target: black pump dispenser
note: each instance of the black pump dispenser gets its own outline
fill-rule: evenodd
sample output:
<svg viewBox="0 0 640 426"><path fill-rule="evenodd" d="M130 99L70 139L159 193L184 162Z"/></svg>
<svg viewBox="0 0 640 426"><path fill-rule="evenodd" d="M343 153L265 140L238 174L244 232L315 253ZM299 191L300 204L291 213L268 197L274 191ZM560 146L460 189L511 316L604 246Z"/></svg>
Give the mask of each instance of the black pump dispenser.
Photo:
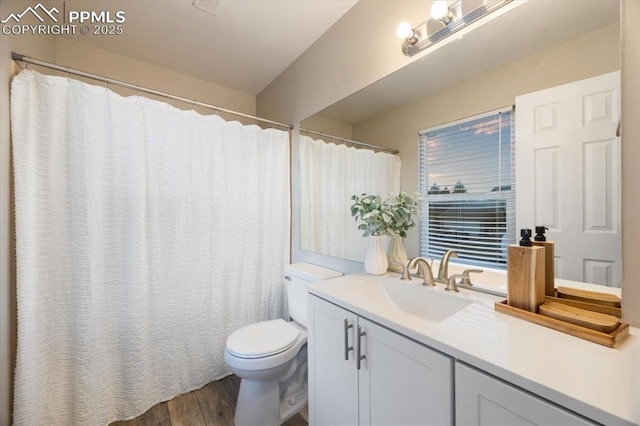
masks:
<svg viewBox="0 0 640 426"><path fill-rule="evenodd" d="M536 226L535 229L536 234L534 238L535 241L546 241L545 231L549 229L548 228L544 226Z"/></svg>
<svg viewBox="0 0 640 426"><path fill-rule="evenodd" d="M524 228L520 230L521 239L518 245L526 247L531 247L533 244L531 240L532 233L531 229L525 228Z"/></svg>
<svg viewBox="0 0 640 426"><path fill-rule="evenodd" d="M545 251L545 295L553 297L556 295L555 288L555 275L554 258L555 260L554 251L554 243L551 241L547 241L545 234L548 228L540 225L535 227L536 236L535 234L533 245L535 246L544 247Z"/></svg>

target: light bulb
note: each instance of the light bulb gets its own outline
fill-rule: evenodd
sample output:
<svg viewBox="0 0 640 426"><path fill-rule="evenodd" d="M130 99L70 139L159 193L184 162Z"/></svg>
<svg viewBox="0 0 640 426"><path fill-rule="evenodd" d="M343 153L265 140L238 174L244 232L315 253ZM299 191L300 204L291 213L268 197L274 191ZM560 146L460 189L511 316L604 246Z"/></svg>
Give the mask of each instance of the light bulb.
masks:
<svg viewBox="0 0 640 426"><path fill-rule="evenodd" d="M438 20L445 20L450 13L451 13L446 1L442 0L434 2L431 8L431 18Z"/></svg>
<svg viewBox="0 0 640 426"><path fill-rule="evenodd" d="M398 38L403 39L403 40L412 37L413 31L413 30L411 26L408 22L404 21L399 24L396 31Z"/></svg>

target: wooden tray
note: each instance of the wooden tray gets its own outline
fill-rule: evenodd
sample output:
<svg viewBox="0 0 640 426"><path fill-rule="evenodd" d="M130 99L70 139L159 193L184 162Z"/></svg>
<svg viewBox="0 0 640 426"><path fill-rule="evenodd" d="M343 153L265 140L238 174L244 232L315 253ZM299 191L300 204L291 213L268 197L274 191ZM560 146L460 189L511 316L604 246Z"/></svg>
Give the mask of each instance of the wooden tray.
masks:
<svg viewBox="0 0 640 426"><path fill-rule="evenodd" d="M549 301L561 303L579 308L585 309L596 312L612 315L621 318L622 314L621 308L585 302L569 299L550 296L545 296L545 302L549 302Z"/></svg>
<svg viewBox="0 0 640 426"><path fill-rule="evenodd" d="M619 308L621 307L621 301L619 297L612 294L605 293L559 286L555 289L556 297L583 302Z"/></svg>
<svg viewBox="0 0 640 426"><path fill-rule="evenodd" d="M620 319L612 315L592 311L556 302L546 302L538 307L538 313L545 316L554 318L558 320L587 328L604 333L610 333L618 328L620 324Z"/></svg>
<svg viewBox="0 0 640 426"><path fill-rule="evenodd" d="M629 323L622 322L615 330L610 333L606 333L600 332L545 316L517 308L508 305L506 300L495 303L495 310L524 320L584 339L612 348L619 346L622 342L629 334Z"/></svg>

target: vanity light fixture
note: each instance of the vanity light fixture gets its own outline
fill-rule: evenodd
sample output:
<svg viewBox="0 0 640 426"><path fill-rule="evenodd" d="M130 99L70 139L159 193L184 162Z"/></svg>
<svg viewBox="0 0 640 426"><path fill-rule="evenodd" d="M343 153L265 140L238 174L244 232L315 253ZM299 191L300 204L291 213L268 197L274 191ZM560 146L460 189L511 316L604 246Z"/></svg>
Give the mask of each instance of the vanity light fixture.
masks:
<svg viewBox="0 0 640 426"><path fill-rule="evenodd" d="M408 22L404 22L399 25L396 31L399 38L403 39L402 50L405 55L411 57L436 43L457 32L474 22L492 13L513 0L460 0L456 1L434 1L431 10L431 18L413 28Z"/></svg>

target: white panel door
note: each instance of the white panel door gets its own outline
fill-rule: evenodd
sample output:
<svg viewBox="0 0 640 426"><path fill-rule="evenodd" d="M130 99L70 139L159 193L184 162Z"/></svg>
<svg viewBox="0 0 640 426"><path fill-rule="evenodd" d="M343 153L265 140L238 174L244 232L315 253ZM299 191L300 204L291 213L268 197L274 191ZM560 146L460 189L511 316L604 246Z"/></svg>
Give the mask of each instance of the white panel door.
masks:
<svg viewBox="0 0 640 426"><path fill-rule="evenodd" d="M615 135L620 114L620 73L614 72L607 74L516 97L516 229L533 228L541 224L549 228L547 239L555 242L555 277L619 287L622 279L621 256L621 199L620 138Z"/></svg>
<svg viewBox="0 0 640 426"><path fill-rule="evenodd" d="M513 426L556 425L568 426L579 425L592 425L596 424L546 401L456 361L455 370L456 425L465 426L491 426L504 425Z"/></svg>
<svg viewBox="0 0 640 426"><path fill-rule="evenodd" d="M359 390L360 396L359 425L453 425L453 359L419 344L360 317L359 324L365 334L361 339L361 351L364 356L359 373Z"/></svg>
<svg viewBox="0 0 640 426"><path fill-rule="evenodd" d="M308 299L308 306L309 324L308 328L309 388L309 420L311 425L328 425L335 426L348 425L352 426L358 424L358 374L354 357L354 345L355 330L357 325L357 319L356 315L339 307L309 294Z"/></svg>

